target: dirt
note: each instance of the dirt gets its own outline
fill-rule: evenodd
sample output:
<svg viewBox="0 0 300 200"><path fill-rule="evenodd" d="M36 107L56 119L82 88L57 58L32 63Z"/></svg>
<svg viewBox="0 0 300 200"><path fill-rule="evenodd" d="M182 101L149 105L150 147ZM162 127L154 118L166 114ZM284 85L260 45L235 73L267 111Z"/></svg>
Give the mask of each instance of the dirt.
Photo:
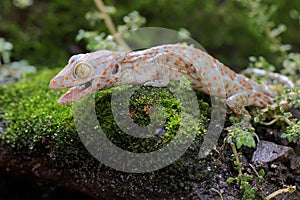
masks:
<svg viewBox="0 0 300 200"><path fill-rule="evenodd" d="M231 158L231 149L227 147L219 153L215 152L206 159L198 161L193 158L193 153L185 155L189 157L187 168L175 172L178 168L172 165L152 173L136 174L126 173L114 170L101 164L92 157L76 161L76 165L57 168L54 164L53 166L46 157L35 157L27 156L27 152L17 152L9 147L1 144L0 151L0 169L1 184L0 199L53 199L53 196L57 197L62 195L67 198L76 197L80 196L80 199L220 199L219 192L226 199L243 199L238 185L234 183L230 184L226 182L227 178L237 176L237 171L233 169L233 162ZM291 169L292 166L297 168L297 164L299 157L292 162L284 160L284 162L274 161L270 163L266 163L259 168L266 170L266 174L262 185L253 180L252 185L258 187L258 194L265 196L287 185L295 185L299 188L300 175L299 170ZM245 170L251 175L256 176L254 170L250 166L253 149L242 149L242 152L248 152L242 159ZM281 194L278 199L300 199L300 193L299 189L292 194ZM28 194L33 194L33 196L28 197ZM222 138L219 143L222 144ZM19 182L16 184L11 184L15 182Z"/></svg>

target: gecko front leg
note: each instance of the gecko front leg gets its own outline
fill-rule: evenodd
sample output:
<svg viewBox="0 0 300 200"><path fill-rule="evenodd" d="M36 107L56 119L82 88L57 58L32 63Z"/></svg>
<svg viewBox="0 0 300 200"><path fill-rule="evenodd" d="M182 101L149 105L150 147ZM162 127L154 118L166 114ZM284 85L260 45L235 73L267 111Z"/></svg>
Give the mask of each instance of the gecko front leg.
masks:
<svg viewBox="0 0 300 200"><path fill-rule="evenodd" d="M156 67L156 71L154 77L152 77L152 80L149 80L142 85L146 86L163 87L167 86L170 82L170 73L169 69L165 66L158 65L154 65L151 67Z"/></svg>

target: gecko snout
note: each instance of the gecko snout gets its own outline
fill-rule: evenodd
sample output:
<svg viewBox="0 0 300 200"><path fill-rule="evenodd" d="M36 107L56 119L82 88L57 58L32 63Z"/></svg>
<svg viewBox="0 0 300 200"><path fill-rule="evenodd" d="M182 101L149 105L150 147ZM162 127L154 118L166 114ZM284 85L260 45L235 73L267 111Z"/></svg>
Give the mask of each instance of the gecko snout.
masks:
<svg viewBox="0 0 300 200"><path fill-rule="evenodd" d="M55 89L53 90L58 89L60 88L58 87L56 81L53 79L52 79L49 84L49 88L51 89Z"/></svg>

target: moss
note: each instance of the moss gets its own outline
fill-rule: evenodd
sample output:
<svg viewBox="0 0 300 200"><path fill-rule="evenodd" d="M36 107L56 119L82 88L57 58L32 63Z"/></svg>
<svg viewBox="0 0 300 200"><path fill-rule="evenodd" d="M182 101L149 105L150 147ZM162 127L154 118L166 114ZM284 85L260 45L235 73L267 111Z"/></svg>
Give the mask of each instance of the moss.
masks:
<svg viewBox="0 0 300 200"><path fill-rule="evenodd" d="M73 154L76 146L79 142L76 136L75 128L72 119L71 106L64 106L56 104L57 98L63 93L57 91L49 90L48 87L50 77L53 77L57 71L44 71L37 75L30 75L20 82L16 84L11 84L1 88L0 106L4 111L3 117L7 125L7 130L0 135L2 142L11 146L17 149L27 149L33 152L41 154L48 153L54 159L56 158L59 152L63 149L66 156ZM37 146L42 147L48 151L35 151Z"/></svg>
<svg viewBox="0 0 300 200"><path fill-rule="evenodd" d="M80 141L75 127L71 105L58 105L57 100L65 90L59 91L50 90L48 86L50 79L58 72L45 70L35 75L30 75L18 83L0 87L0 105L4 112L0 118L4 119L7 125L7 130L0 134L0 138L3 143L7 144L16 149L24 149L35 154L50 156L52 160L63 164L68 161L72 160L72 156L86 153L83 146ZM129 111L121 113L121 115L131 116L134 122L145 128L149 124L151 120L158 120L165 119L165 123L160 128L156 135L148 138L137 138L126 134L119 128L114 118L111 107L111 98L112 94L115 90L126 91L126 88L121 87L96 92L96 113L101 127L110 139L117 145L126 150L136 152L149 152L160 148L170 142L178 133L179 126L185 125L189 126L188 130L193 132L199 137L205 133L207 121L207 116L209 112L208 104L199 99L198 102L201 107L201 112L199 118L199 127L192 125L190 120L182 120L181 111L182 107L177 98L166 88L141 87L134 92L129 101ZM184 118L189 119L193 117L187 109ZM90 114L86 110L82 112L82 117L86 117ZM157 112L154 105L160 105L157 109L163 109L163 112ZM153 126L149 126L149 133L153 134ZM152 116L151 112L160 113Z"/></svg>

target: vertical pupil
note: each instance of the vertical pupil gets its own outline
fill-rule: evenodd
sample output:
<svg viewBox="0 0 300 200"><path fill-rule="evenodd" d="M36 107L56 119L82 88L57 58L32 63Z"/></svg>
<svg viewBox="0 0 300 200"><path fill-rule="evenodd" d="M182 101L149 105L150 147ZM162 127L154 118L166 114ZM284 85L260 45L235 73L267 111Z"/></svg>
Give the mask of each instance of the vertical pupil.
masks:
<svg viewBox="0 0 300 200"><path fill-rule="evenodd" d="M119 65L117 64L115 64L113 69L112 74L116 74L119 70Z"/></svg>
<svg viewBox="0 0 300 200"><path fill-rule="evenodd" d="M90 75L91 71L90 67L88 65L84 64L80 63L82 64L78 64L75 70L75 74L80 78L84 78Z"/></svg>

